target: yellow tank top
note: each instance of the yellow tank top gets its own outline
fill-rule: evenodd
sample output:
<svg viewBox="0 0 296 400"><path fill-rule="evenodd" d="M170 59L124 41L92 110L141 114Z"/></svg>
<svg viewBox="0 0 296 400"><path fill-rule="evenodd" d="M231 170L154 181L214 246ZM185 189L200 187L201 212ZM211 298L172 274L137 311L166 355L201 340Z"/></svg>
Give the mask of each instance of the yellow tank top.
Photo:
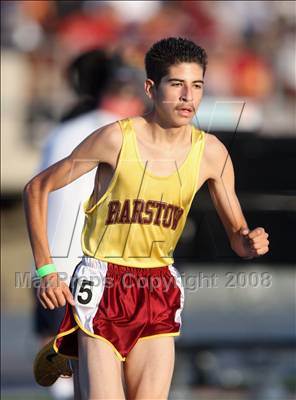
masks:
<svg viewBox="0 0 296 400"><path fill-rule="evenodd" d="M123 136L122 145L116 169L107 190L97 203L90 208L92 195L84 205L85 219L82 235L82 250L85 255L109 262L127 266L149 268L168 265L174 263L173 252L184 228L188 212L197 189L199 172L205 141L205 133L192 126L191 141L191 148L186 158L181 166L177 169L175 161L171 161L175 166L176 170L168 176L159 176L149 171L149 163L141 160L132 121L128 118L119 122Z"/></svg>

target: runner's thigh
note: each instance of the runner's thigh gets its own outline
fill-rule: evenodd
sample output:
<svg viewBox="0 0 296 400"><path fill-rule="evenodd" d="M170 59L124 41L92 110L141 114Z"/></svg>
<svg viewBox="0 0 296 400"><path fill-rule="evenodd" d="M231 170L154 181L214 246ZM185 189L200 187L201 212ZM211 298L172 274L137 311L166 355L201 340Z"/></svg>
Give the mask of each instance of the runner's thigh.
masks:
<svg viewBox="0 0 296 400"><path fill-rule="evenodd" d="M175 353L174 350L174 337L158 337L139 340L128 356L124 365L124 372L127 386L128 400L161 399L167 399L171 382L174 366Z"/></svg>
<svg viewBox="0 0 296 400"><path fill-rule="evenodd" d="M121 362L116 356L110 345L99 339L91 337L80 330L79 329L78 337L79 359L79 381L83 400L90 400L99 399L106 400L108 399L117 400L125 399L121 375L122 377L122 367Z"/></svg>

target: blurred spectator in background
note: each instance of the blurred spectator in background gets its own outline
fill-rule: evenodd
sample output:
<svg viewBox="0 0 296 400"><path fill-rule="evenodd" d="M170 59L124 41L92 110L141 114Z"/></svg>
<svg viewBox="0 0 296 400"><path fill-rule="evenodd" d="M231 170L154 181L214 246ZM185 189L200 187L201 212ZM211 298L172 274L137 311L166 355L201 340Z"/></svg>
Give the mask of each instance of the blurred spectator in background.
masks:
<svg viewBox="0 0 296 400"><path fill-rule="evenodd" d="M72 62L67 71L67 80L78 97L78 101L61 117L61 122L51 133L45 143L40 170L44 169L66 156L87 136L93 131L126 115L133 116L143 112L145 106L138 94L138 87L140 83L136 72L124 65L120 57L116 53L112 54L99 49L86 52L79 56ZM95 177L94 170L68 186L55 192L50 195L48 213L48 231L51 250L58 270L68 283L75 267L79 262L82 255L80 239L83 223L83 212L80 212L81 204L89 196ZM57 331L64 314L64 308L53 310L46 310L41 306L39 301L35 303L35 332L40 337L42 345L50 341ZM51 388L53 397L57 399L72 398L73 394L72 380L66 379L61 379Z"/></svg>

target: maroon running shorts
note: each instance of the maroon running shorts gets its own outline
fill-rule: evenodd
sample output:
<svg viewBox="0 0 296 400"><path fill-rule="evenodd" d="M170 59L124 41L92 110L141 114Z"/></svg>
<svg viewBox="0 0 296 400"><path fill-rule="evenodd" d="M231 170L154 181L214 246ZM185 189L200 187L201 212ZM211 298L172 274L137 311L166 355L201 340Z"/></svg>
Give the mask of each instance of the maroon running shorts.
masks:
<svg viewBox="0 0 296 400"><path fill-rule="evenodd" d="M90 336L100 339L111 345L119 360L124 361L131 350L139 340L161 336L176 336L180 335L181 315L184 303L184 290L180 274L173 265L151 268L139 268L123 266L88 257L83 257L82 262L77 266L72 279L71 286L75 301L75 307L67 305L65 315L54 343L55 351L71 358L77 358L78 352L77 330L80 329Z"/></svg>

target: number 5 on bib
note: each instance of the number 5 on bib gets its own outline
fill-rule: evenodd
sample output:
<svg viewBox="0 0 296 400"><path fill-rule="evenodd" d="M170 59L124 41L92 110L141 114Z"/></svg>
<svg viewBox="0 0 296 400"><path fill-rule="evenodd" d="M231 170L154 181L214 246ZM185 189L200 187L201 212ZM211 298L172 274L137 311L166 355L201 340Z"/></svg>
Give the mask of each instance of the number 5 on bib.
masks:
<svg viewBox="0 0 296 400"><path fill-rule="evenodd" d="M94 281L85 279L78 279L77 284L75 292L75 303L80 306L89 307L96 307L97 300L96 291L94 287Z"/></svg>

